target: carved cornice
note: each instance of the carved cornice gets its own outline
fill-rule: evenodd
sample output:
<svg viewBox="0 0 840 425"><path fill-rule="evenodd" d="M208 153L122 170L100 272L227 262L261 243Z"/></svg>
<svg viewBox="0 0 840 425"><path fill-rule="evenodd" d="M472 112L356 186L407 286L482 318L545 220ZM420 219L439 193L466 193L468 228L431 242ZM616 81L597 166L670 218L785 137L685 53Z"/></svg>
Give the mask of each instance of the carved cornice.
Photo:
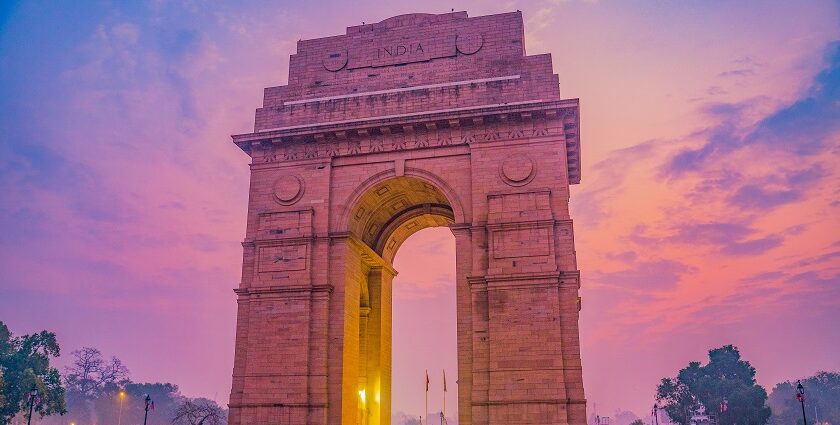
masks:
<svg viewBox="0 0 840 425"><path fill-rule="evenodd" d="M268 143L259 142L251 146L250 153L254 166L290 161L301 161L409 150L475 145L483 143L511 141L521 139L548 137L563 139L564 135L559 123L554 127L550 127L548 122L521 123L521 128L502 130L494 126L482 126L462 128L452 131L438 128L398 133L373 132L353 137L325 137L319 140L311 141L300 139L285 141L274 139Z"/></svg>
<svg viewBox="0 0 840 425"><path fill-rule="evenodd" d="M500 230L523 229L546 227L554 226L557 220L551 219L545 219L541 220L536 220L508 221L496 223L487 223L485 227L489 230L496 231Z"/></svg>
<svg viewBox="0 0 840 425"><path fill-rule="evenodd" d="M256 295L269 295L294 294L324 292L331 293L335 286L328 284L324 285L286 286L251 287L237 288L233 290L237 295L246 297Z"/></svg>
<svg viewBox="0 0 840 425"><path fill-rule="evenodd" d="M349 156L408 150L437 148L462 145L466 146L540 138L565 141L569 184L575 184L580 182L580 159L578 129L579 123L579 103L576 98L557 101L537 101L450 110L339 122L295 126L232 136L235 144L252 157L252 167L268 166L291 161L314 161Z"/></svg>
<svg viewBox="0 0 840 425"><path fill-rule="evenodd" d="M425 129L429 123L435 128L459 128L463 126L486 124L511 119L523 122L541 119L563 119L577 117L579 109L579 99L565 99L557 101L535 101L424 112L382 117L375 117L337 122L316 123L292 126L232 136L234 143L246 152L250 154L253 143L285 143L296 139L310 141L334 137L341 138L362 136L379 133L402 133Z"/></svg>
<svg viewBox="0 0 840 425"><path fill-rule="evenodd" d="M561 404L559 405L568 404L586 404L586 399L556 398L558 399L541 399L519 400L498 400L476 401L472 401L471 405L482 405L486 406L520 404Z"/></svg>
<svg viewBox="0 0 840 425"><path fill-rule="evenodd" d="M467 280L470 286L473 291L484 291L498 289L506 289L530 287L545 287L576 288L580 288L580 275L579 271L561 271L557 272L528 273L498 274L490 274L482 276L468 276Z"/></svg>
<svg viewBox="0 0 840 425"><path fill-rule="evenodd" d="M227 405L230 408L263 407L273 407L282 408L286 407L291 408L296 408L309 409L316 408L320 409L327 408L329 404L323 403L231 403ZM234 375L234 378L238 377L240 375Z"/></svg>

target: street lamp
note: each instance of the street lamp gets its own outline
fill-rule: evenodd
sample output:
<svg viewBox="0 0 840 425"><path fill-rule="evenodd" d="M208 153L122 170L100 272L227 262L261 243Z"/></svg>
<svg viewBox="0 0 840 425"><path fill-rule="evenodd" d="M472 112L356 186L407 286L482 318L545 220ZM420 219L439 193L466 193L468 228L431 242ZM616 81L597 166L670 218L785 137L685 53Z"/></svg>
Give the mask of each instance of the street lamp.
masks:
<svg viewBox="0 0 840 425"><path fill-rule="evenodd" d="M655 403L653 407L653 413L655 421L655 424L658 425L658 413L659 407L657 403Z"/></svg>
<svg viewBox="0 0 840 425"><path fill-rule="evenodd" d="M145 394L145 400L144 398L145 404L144 425L148 424L147 423L148 412L150 408L151 405L153 409L153 403L149 394Z"/></svg>
<svg viewBox="0 0 840 425"><path fill-rule="evenodd" d="M37 398L38 392L37 387L33 384L32 388L29 393L30 397L30 403L28 419L27 424L30 425L32 417L35 400L36 396Z"/></svg>
<svg viewBox="0 0 840 425"><path fill-rule="evenodd" d="M801 404L803 419L803 425L807 425L804 403L805 399L805 394L804 387L799 380L796 389L796 398Z"/></svg>
<svg viewBox="0 0 840 425"><path fill-rule="evenodd" d="M118 395L119 395L119 408L118 421L118 425L121 425L121 414L123 406L123 402L126 395L125 391L120 391Z"/></svg>

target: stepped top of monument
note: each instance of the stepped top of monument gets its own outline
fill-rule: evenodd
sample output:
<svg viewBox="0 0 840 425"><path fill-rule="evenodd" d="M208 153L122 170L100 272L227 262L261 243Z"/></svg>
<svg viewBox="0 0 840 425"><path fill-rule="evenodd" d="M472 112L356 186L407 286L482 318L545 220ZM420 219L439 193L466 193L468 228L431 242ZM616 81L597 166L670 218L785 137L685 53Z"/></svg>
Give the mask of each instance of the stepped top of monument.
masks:
<svg viewBox="0 0 840 425"><path fill-rule="evenodd" d="M550 54L526 56L522 14L517 12L471 17L465 12L438 14L409 14L392 17L378 22L348 27L343 35L298 41L297 52L290 56L288 85L266 88L262 107L257 110L255 132L275 131L317 125L404 116L421 113L501 105L511 105L560 100L557 75L553 74Z"/></svg>

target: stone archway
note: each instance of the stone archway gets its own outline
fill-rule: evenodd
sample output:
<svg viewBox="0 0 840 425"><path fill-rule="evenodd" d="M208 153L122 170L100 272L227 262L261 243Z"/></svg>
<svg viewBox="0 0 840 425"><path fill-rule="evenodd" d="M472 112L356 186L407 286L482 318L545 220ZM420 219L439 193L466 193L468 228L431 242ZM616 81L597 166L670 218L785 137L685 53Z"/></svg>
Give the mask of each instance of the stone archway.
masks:
<svg viewBox="0 0 840 425"><path fill-rule="evenodd" d="M400 176L378 182L365 190L349 210L348 231L351 236L347 245L349 262L359 262L362 272L355 271L348 275L346 288L359 288L359 300L352 296L346 297L345 311L351 311L350 316L356 316L355 311L358 307L358 342L345 340L345 345L358 346L359 354L357 359L348 356L348 361L343 365L342 388L358 382L356 390L359 394L357 407L362 416L359 423L371 424L390 423L392 328L392 281L397 272L392 267L394 257L401 244L410 236L420 230L430 227L448 226L454 223L455 217L450 202L446 196L431 183L414 177ZM349 412L345 411L342 420L346 423ZM354 359L357 363L357 368L351 365Z"/></svg>
<svg viewBox="0 0 840 425"><path fill-rule="evenodd" d="M464 11L440 15L410 14L347 29L346 35L300 42L290 62L290 85L268 88L253 133L233 136L236 144L252 157L250 199L241 284L238 289L237 337L230 406L230 424L390 424L391 304L392 259L402 242L422 227L449 226L456 239L456 268L459 423L464 424L582 424L586 423L578 338L579 280L568 208L569 185L579 182L578 101L561 99L549 55L525 56L521 13L468 18Z"/></svg>

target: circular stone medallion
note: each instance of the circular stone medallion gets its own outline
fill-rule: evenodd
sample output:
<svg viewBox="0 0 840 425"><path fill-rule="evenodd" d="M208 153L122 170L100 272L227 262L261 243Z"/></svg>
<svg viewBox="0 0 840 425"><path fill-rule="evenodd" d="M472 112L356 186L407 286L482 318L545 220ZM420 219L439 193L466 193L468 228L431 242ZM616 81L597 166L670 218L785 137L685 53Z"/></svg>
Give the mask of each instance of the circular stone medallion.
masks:
<svg viewBox="0 0 840 425"><path fill-rule="evenodd" d="M304 188L302 180L296 176L292 175L286 175L279 178L274 182L273 189L274 197L280 204L289 205L296 203L300 199L304 192Z"/></svg>
<svg viewBox="0 0 840 425"><path fill-rule="evenodd" d="M344 68L347 64L348 60L348 55L347 51L342 51L340 52L334 52L327 55L323 60L323 65L328 71L335 72L339 71Z"/></svg>
<svg viewBox="0 0 840 425"><path fill-rule="evenodd" d="M458 34L456 38L456 48L461 54L470 55L474 54L480 50L483 45L483 37L479 34L473 34L468 33L464 34Z"/></svg>
<svg viewBox="0 0 840 425"><path fill-rule="evenodd" d="M500 172L502 180L509 185L514 186L522 186L529 183L534 177L536 172L534 163L532 159L526 155L522 154L515 154L503 162L500 168Z"/></svg>

